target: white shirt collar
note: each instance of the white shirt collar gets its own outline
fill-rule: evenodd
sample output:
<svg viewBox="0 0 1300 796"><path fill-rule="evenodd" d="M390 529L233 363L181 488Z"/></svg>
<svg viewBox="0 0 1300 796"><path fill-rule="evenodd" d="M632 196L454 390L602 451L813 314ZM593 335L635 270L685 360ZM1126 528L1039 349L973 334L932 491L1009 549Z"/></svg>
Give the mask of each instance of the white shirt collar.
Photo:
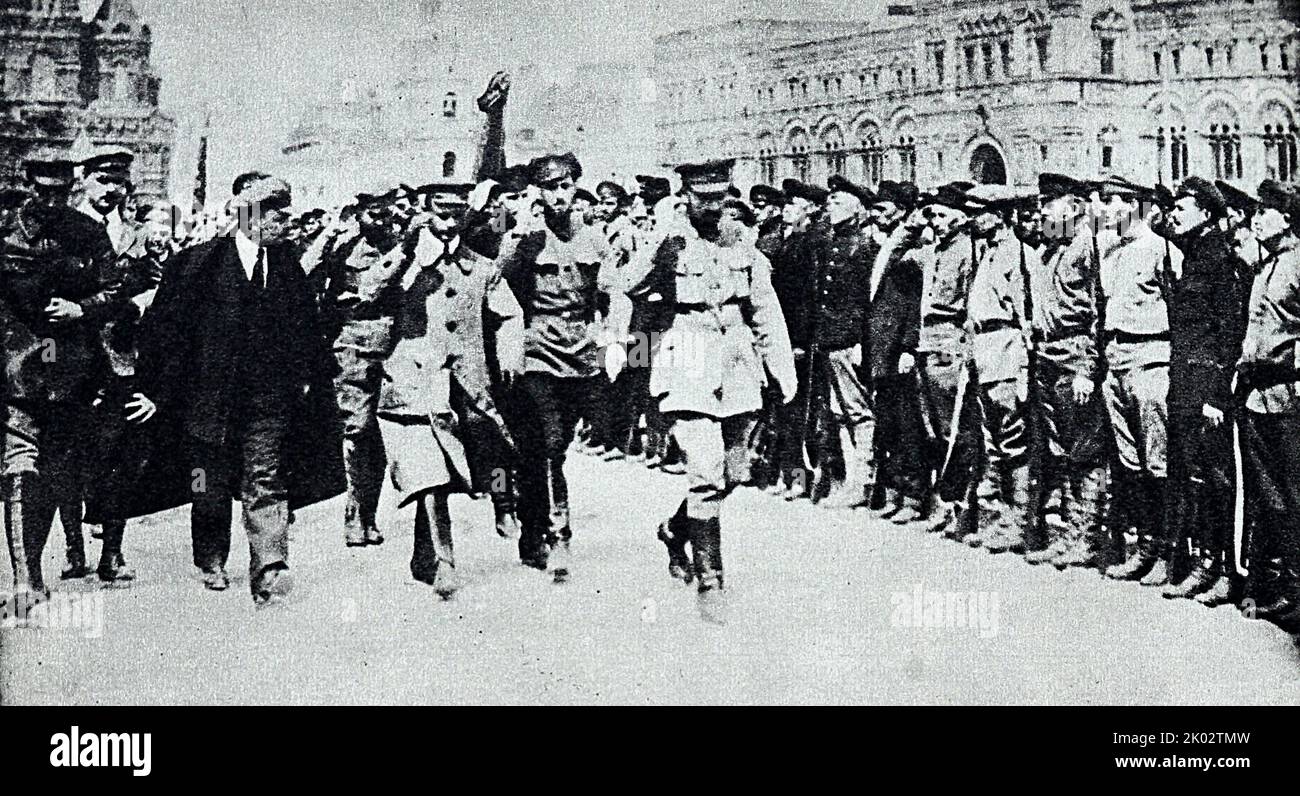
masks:
<svg viewBox="0 0 1300 796"><path fill-rule="evenodd" d="M258 253L261 248L259 244L247 237L242 231L237 231L233 237L242 266L247 278L251 281L258 257Z"/></svg>

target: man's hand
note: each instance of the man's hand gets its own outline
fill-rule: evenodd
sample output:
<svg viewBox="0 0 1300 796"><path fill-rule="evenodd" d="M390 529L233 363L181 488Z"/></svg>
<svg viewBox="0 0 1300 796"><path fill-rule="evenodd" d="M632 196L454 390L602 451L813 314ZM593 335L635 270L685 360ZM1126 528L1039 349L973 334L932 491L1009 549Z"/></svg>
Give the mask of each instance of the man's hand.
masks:
<svg viewBox="0 0 1300 796"><path fill-rule="evenodd" d="M778 384L781 394L782 404L787 405L793 402L797 396L797 391L798 387L797 383L793 383L789 384L782 382Z"/></svg>
<svg viewBox="0 0 1300 796"><path fill-rule="evenodd" d="M606 376L611 383L615 382L618 377L626 366L628 359L627 354L622 344L612 344L605 349L604 356L604 365Z"/></svg>
<svg viewBox="0 0 1300 796"><path fill-rule="evenodd" d="M1202 414L1208 427L1213 428L1217 428L1222 425L1225 419L1225 415L1223 411L1207 403L1202 406Z"/></svg>
<svg viewBox="0 0 1300 796"><path fill-rule="evenodd" d="M1072 382L1072 396L1076 404L1081 406L1087 404L1092 398L1095 388L1094 382L1089 378L1083 375L1076 375Z"/></svg>
<svg viewBox="0 0 1300 796"><path fill-rule="evenodd" d="M57 297L51 299L45 310L47 319L52 323L61 323L79 320L84 316L84 312L80 305Z"/></svg>
<svg viewBox="0 0 1300 796"><path fill-rule="evenodd" d="M502 365L500 372L501 381L503 386L508 390L513 389L522 377L525 371L525 367L522 361L515 365Z"/></svg>
<svg viewBox="0 0 1300 796"><path fill-rule="evenodd" d="M157 413L157 407L148 397L141 393L134 393L131 401L127 402L124 407L128 412L127 421L138 424L147 423Z"/></svg>
<svg viewBox="0 0 1300 796"><path fill-rule="evenodd" d="M898 375L905 375L914 371L916 367L916 361L913 354L906 352L899 356L898 369Z"/></svg>
<svg viewBox="0 0 1300 796"><path fill-rule="evenodd" d="M863 347L861 344L857 344L851 349L850 360L852 365L859 368L863 365Z"/></svg>

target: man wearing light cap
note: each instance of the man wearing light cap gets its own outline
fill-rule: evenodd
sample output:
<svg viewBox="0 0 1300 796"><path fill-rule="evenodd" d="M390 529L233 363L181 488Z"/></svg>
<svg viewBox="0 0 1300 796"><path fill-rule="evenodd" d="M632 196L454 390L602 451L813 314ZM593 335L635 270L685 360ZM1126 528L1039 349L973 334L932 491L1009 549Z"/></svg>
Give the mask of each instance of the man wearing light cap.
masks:
<svg viewBox="0 0 1300 796"><path fill-rule="evenodd" d="M1151 223L1161 217L1154 191L1119 178L1112 178L1099 185L1105 209L1105 223L1110 234L1100 238L1100 282L1105 309L1103 329L1107 370L1103 394L1118 457L1118 468L1112 480L1113 497L1128 501L1132 518L1138 529L1138 543L1126 561L1106 569L1107 577L1119 580L1136 580L1147 586L1164 586L1168 579L1168 562L1174 551L1166 518L1167 451L1170 333L1166 296L1171 282L1181 274L1183 255L1153 231Z"/></svg>
<svg viewBox="0 0 1300 796"><path fill-rule="evenodd" d="M688 582L695 582L704 618L723 622L722 506L726 497L748 470L748 439L757 413L763 407L763 391L770 378L786 403L794 398L796 375L784 318L770 280L768 261L752 245L719 246L719 222L730 181L731 160L680 167L692 229L664 240L654 257L639 259L627 281L629 296L635 296L655 285L654 272L664 270L674 278L675 312L653 364L651 391L673 423L673 434L686 457L688 494L672 517L661 525L658 536L668 549L670 576ZM612 316L625 319L629 304L622 300ZM615 321L615 329L626 329L626 321Z"/></svg>
<svg viewBox="0 0 1300 796"><path fill-rule="evenodd" d="M15 604L7 613L24 619L29 608L49 596L42 572L42 555L50 532L57 502L80 493L79 472L76 462L86 411L105 378L99 336L106 322L119 311L122 297L111 244L104 229L67 206L73 183L73 165L65 161L31 161L24 165L28 197L0 237L0 324L4 329L5 387L0 414L4 420L3 460L0 471Z"/></svg>
<svg viewBox="0 0 1300 796"><path fill-rule="evenodd" d="M1258 188L1259 206L1252 219L1253 232L1266 254L1254 283L1248 305L1248 324L1238 367L1237 390L1245 399L1244 421L1241 427L1241 446L1246 494L1246 517L1249 533L1246 556L1250 573L1248 617L1274 619L1293 632L1300 631L1300 486L1297 482L1300 461L1300 347L1300 189L1267 179Z"/></svg>
<svg viewBox="0 0 1300 796"><path fill-rule="evenodd" d="M523 308L526 326L526 373L521 377L516 394L519 416L515 437L520 451L520 559L526 566L550 572L556 582L564 582L569 576L571 528L569 493L564 467L578 419L590 419L601 376L602 348L597 317L597 296L604 244L595 228L577 223L572 214L573 199L583 168L573 154L540 156L529 164L529 181L536 194L539 216L529 210L518 214L515 227L507 235L499 260L504 276Z"/></svg>

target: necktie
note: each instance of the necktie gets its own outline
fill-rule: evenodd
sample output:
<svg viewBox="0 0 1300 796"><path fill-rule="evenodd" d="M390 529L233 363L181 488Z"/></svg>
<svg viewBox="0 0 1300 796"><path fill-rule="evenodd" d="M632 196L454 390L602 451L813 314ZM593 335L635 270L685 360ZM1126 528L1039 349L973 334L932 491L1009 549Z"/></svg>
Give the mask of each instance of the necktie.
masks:
<svg viewBox="0 0 1300 796"><path fill-rule="evenodd" d="M266 283L265 274L265 250L259 247L251 281L252 285L259 290L264 288Z"/></svg>

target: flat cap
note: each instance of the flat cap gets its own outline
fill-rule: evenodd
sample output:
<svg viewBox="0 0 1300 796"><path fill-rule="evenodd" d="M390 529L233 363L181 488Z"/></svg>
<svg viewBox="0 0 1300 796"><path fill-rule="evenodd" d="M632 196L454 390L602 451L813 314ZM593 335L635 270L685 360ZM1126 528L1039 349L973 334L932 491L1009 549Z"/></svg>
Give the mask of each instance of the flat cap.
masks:
<svg viewBox="0 0 1300 796"><path fill-rule="evenodd" d="M529 184L529 170L527 165L513 165L502 170L495 178L500 187L501 192L507 194L518 194L526 190Z"/></svg>
<svg viewBox="0 0 1300 796"><path fill-rule="evenodd" d="M252 180L233 201L238 204L249 205L256 204L267 209L285 209L292 205L292 190L290 184L279 178L269 176Z"/></svg>
<svg viewBox="0 0 1300 796"><path fill-rule="evenodd" d="M1038 192L1043 201L1051 201L1066 196L1085 198L1091 193L1092 189L1090 185L1074 178L1058 173L1040 173L1038 180Z"/></svg>
<svg viewBox="0 0 1300 796"><path fill-rule="evenodd" d="M1253 212L1258 205L1258 201L1247 193L1224 181L1218 179L1215 184L1227 207L1240 212L1247 213Z"/></svg>
<svg viewBox="0 0 1300 796"><path fill-rule="evenodd" d="M1030 208L1037 204L1038 193L1029 189L1020 189L1007 185L984 184L975 186L966 192L967 201L973 210L997 212Z"/></svg>
<svg viewBox="0 0 1300 796"><path fill-rule="evenodd" d="M1290 215L1293 226L1300 225L1300 192L1294 184L1286 184L1270 179L1266 179L1258 186L1259 206L1266 208L1272 208L1284 214Z"/></svg>
<svg viewBox="0 0 1300 796"><path fill-rule="evenodd" d="M782 182L783 193L790 199L802 199L817 205L824 204L829 195L827 191L816 186L810 185L794 179L788 178Z"/></svg>
<svg viewBox="0 0 1300 796"><path fill-rule="evenodd" d="M756 205L762 204L767 205L778 205L784 203L785 197L783 193L778 189L768 185L762 184L758 184L751 188L749 194L750 203Z"/></svg>
<svg viewBox="0 0 1300 796"><path fill-rule="evenodd" d="M453 207L468 206L470 194L476 186L472 183L460 183L447 182L443 183L433 183L422 186L416 191L419 196L428 196L431 202L435 205L443 207Z"/></svg>
<svg viewBox="0 0 1300 796"><path fill-rule="evenodd" d="M1174 198L1177 199L1190 196L1196 200L1197 205L1213 217L1217 218L1226 215L1227 205L1225 198L1216 186L1203 178L1196 176L1189 176L1177 188Z"/></svg>
<svg viewBox="0 0 1300 796"><path fill-rule="evenodd" d="M732 173L735 159L718 159L699 163L679 165L675 170L682 180L683 188L692 192L700 194L725 195L731 187Z"/></svg>
<svg viewBox="0 0 1300 796"><path fill-rule="evenodd" d="M724 213L729 210L734 212L742 223L746 226L753 226L756 222L756 217L751 207L741 199L734 198L723 201L722 209Z"/></svg>
<svg viewBox="0 0 1300 796"><path fill-rule="evenodd" d="M576 181L582 177L583 171L577 156L571 153L544 155L534 159L528 165L529 182L534 185L543 186L554 183L567 177Z"/></svg>
<svg viewBox="0 0 1300 796"><path fill-rule="evenodd" d="M74 163L64 160L29 160L24 163L24 173L27 180L35 184L46 187L71 187L74 180Z"/></svg>
<svg viewBox="0 0 1300 796"><path fill-rule="evenodd" d="M876 203L889 202L902 209L911 209L918 203L919 193L917 186L909 182L899 182L887 180L880 182Z"/></svg>
<svg viewBox="0 0 1300 796"><path fill-rule="evenodd" d="M828 188L831 193L846 193L854 196L860 200L865 207L871 206L876 200L876 196L869 188L857 184L840 175L832 175L828 180Z"/></svg>

